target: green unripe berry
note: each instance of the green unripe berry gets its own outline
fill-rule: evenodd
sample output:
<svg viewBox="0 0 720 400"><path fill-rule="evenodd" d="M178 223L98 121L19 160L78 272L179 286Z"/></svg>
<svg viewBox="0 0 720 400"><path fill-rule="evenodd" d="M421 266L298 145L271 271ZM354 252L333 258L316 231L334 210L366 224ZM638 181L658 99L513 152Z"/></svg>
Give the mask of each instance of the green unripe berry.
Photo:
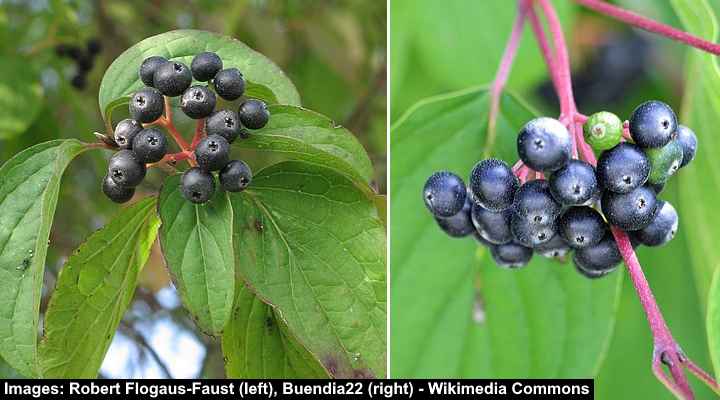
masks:
<svg viewBox="0 0 720 400"><path fill-rule="evenodd" d="M672 140L663 147L655 148L648 148L644 149L650 164L651 170L647 181L652 184L665 184L670 176L671 176L679 169L683 159L683 152L682 145L676 140Z"/></svg>
<svg viewBox="0 0 720 400"><path fill-rule="evenodd" d="M607 150L612 148L620 142L622 135L622 122L615 114L604 111L590 115L584 126L584 136L585 140L594 150L599 151Z"/></svg>

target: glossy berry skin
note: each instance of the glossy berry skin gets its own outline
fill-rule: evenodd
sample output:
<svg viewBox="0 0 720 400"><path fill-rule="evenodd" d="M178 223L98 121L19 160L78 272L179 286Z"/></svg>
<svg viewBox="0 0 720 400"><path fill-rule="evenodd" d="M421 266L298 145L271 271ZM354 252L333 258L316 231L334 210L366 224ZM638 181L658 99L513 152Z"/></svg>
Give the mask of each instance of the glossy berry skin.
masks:
<svg viewBox="0 0 720 400"><path fill-rule="evenodd" d="M491 158L478 162L471 171L470 182L470 188L474 201L489 210L494 211L501 211L508 208L512 205L515 193L519 186L519 180L513 173L510 167L504 162L497 159Z"/></svg>
<svg viewBox="0 0 720 400"><path fill-rule="evenodd" d="M237 113L233 111L224 109L213 112L206 120L205 125L206 133L209 135L219 135L225 138L230 143L234 142L238 136L241 129L241 125Z"/></svg>
<svg viewBox="0 0 720 400"><path fill-rule="evenodd" d="M571 158L572 141L569 133L566 127L556 119L545 117L541 117L532 120L527 123L520 132L517 141L517 151L520 158L527 166L537 171L554 171L563 167Z"/></svg>
<svg viewBox="0 0 720 400"><path fill-rule="evenodd" d="M136 92L130 100L129 103L129 111L130 117L143 123L149 123L155 121L163 114L164 104L164 100L162 94L156 89L149 87L145 87Z"/></svg>
<svg viewBox="0 0 720 400"><path fill-rule="evenodd" d="M498 266L509 268L519 268L527 265L532 257L533 250L518 243L512 242L506 244L491 246L491 255Z"/></svg>
<svg viewBox="0 0 720 400"><path fill-rule="evenodd" d="M561 211L561 206L551 195L548 182L543 179L537 179L526 183L522 185L515 195L513 207L514 213L523 218L530 223L541 225L545 225L553 223Z"/></svg>
<svg viewBox="0 0 720 400"><path fill-rule="evenodd" d="M595 245L600 242L608 230L608 226L598 211L592 208L584 207L572 207L567 210L559 217L557 225L558 235L571 247L577 249L587 248Z"/></svg>
<svg viewBox="0 0 720 400"><path fill-rule="evenodd" d="M250 183L252 179L252 173L250 167L244 162L240 160L231 161L220 171L219 178L220 183L224 190L231 192L239 192L245 189Z"/></svg>
<svg viewBox="0 0 720 400"><path fill-rule="evenodd" d="M681 165L681 168L689 164L694 158L696 153L697 145L697 138L695 134L692 130L687 127L683 125L679 125L677 132L677 140L680 144L682 148L683 152L683 157Z"/></svg>
<svg viewBox="0 0 720 400"><path fill-rule="evenodd" d="M221 98L231 101L239 98L243 95L245 88L245 82L242 73L236 68L228 68L220 71L216 74L213 80L213 84L216 92Z"/></svg>
<svg viewBox="0 0 720 400"><path fill-rule="evenodd" d="M551 193L556 201L566 206L581 205L591 200L598 190L598 186L595 171L592 165L582 160L572 159L564 167L556 171L550 175L548 181Z"/></svg>
<svg viewBox="0 0 720 400"><path fill-rule="evenodd" d="M512 213L511 208L497 212L488 210L478 204L473 202L471 214L472 221L480 236L492 244L502 244L510 242L513 238L510 228L510 224Z"/></svg>
<svg viewBox="0 0 720 400"><path fill-rule="evenodd" d="M193 203L200 204L207 202L211 199L215 191L215 180L212 174L197 167L194 167L187 170L181 177L181 192L184 198Z"/></svg>
<svg viewBox="0 0 720 400"><path fill-rule="evenodd" d="M181 95L190 86L192 79L192 75L190 70L185 64L174 61L170 61L157 67L153 77L154 85L162 94L169 97L173 97Z"/></svg>
<svg viewBox="0 0 720 400"><path fill-rule="evenodd" d="M150 87L154 87L154 75L158 68L169 61L166 58L158 56L152 56L145 59L142 63L139 69L139 76L141 80L145 85Z"/></svg>
<svg viewBox="0 0 720 400"><path fill-rule="evenodd" d="M648 178L648 183L655 185L659 184L663 184L673 175L678 171L681 166L683 158L683 149L681 144L676 140L672 140L663 147L655 148L648 148L644 150L650 164L650 172Z"/></svg>
<svg viewBox="0 0 720 400"><path fill-rule="evenodd" d="M567 245L567 243L557 234L548 242L535 247L534 250L535 251L542 256L548 258L553 258L558 259L566 256L566 255L573 250Z"/></svg>
<svg viewBox="0 0 720 400"><path fill-rule="evenodd" d="M456 175L448 171L439 171L430 176L427 180L423 189L423 198L426 206L431 213L437 217L450 217L458 213L462 209L465 204L467 195L466 187L462 179Z"/></svg>
<svg viewBox="0 0 720 400"><path fill-rule="evenodd" d="M120 149L131 149L134 137L143 129L142 124L137 120L128 118L121 121L116 125L113 136L114 141L117 143Z"/></svg>
<svg viewBox="0 0 720 400"><path fill-rule="evenodd" d="M229 153L230 147L227 141L222 137L218 135L210 135L201 140L195 150L196 161L201 169L208 171L216 171L225 167L229 161Z"/></svg>
<svg viewBox="0 0 720 400"><path fill-rule="evenodd" d="M646 148L662 147L670 141L677 128L677 118L673 110L665 103L658 101L648 101L637 107L632 114L629 120L629 128L631 136L634 142L641 147Z"/></svg>
<svg viewBox="0 0 720 400"><path fill-rule="evenodd" d="M623 129L622 122L617 115L605 111L601 111L590 116L584 125L584 137L587 143L595 150L601 151L609 149L620 143Z"/></svg>
<svg viewBox="0 0 720 400"><path fill-rule="evenodd" d="M640 243L647 246L660 246L666 244L675 237L678 229L678 215L676 210L669 202L663 201L658 201L658 210L655 217L649 225L642 229L631 233L633 238Z"/></svg>
<svg viewBox="0 0 720 400"><path fill-rule="evenodd" d="M649 161L641 148L633 144L627 143L621 143L610 150L603 152L598 160L596 170L598 183L601 190L606 190L618 193L627 193L642 185L646 182L650 172L650 166Z"/></svg>
<svg viewBox="0 0 720 400"><path fill-rule="evenodd" d="M556 235L555 226L555 219L547 223L534 223L516 214L512 214L510 228L514 239L519 243L527 247L534 248L547 243Z"/></svg>
<svg viewBox="0 0 720 400"><path fill-rule="evenodd" d="M576 250L573 259L577 269L581 274L589 278L598 278L606 275L615 270L618 264L623 260L615 241L611 233L607 232L600 242L593 246L587 248Z"/></svg>
<svg viewBox="0 0 720 400"><path fill-rule="evenodd" d="M118 185L115 181L108 176L103 177L102 192L112 201L116 203L125 203L130 200L133 196L135 192L135 188Z"/></svg>
<svg viewBox="0 0 720 400"><path fill-rule="evenodd" d="M144 179L146 172L146 168L144 164L140 162L133 151L127 150L120 150L113 155L110 160L108 166L108 176L118 185L126 187L133 187L138 185Z"/></svg>
<svg viewBox="0 0 720 400"><path fill-rule="evenodd" d="M260 129L264 127L269 120L270 116L267 106L264 102L254 99L249 99L242 103L239 108L238 114L242 125L250 129Z"/></svg>
<svg viewBox="0 0 720 400"><path fill-rule="evenodd" d="M657 209L657 203L655 191L646 186L642 186L628 193L618 194L620 193L605 192L602 197L602 210L609 223L616 226L625 231L633 231L642 229L649 225L655 217Z"/></svg>
<svg viewBox="0 0 720 400"><path fill-rule="evenodd" d="M145 163L152 163L160 161L167 153L168 144L167 139L163 132L155 128L145 128L136 135L133 142L133 151L140 162Z"/></svg>
<svg viewBox="0 0 720 400"><path fill-rule="evenodd" d="M216 96L207 86L195 85L188 88L183 94L180 101L181 108L187 116L193 119L198 119L208 117L214 110L216 103Z"/></svg>
<svg viewBox="0 0 720 400"><path fill-rule="evenodd" d="M472 222L471 217L472 200L466 198L465 204L459 212L452 216L448 217L435 217L438 226L449 236L458 238L467 236L476 232L475 227Z"/></svg>
<svg viewBox="0 0 720 400"><path fill-rule="evenodd" d="M220 57L215 52L203 52L196 55L193 59L190 66L193 77L198 81L202 82L206 82L214 78L217 73L223 68L223 63Z"/></svg>

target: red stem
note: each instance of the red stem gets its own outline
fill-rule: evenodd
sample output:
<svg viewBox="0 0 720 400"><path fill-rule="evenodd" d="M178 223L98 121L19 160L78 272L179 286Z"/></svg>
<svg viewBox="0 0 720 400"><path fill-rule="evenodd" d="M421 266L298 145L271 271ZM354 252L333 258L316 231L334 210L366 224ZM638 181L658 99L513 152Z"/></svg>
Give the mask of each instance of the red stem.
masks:
<svg viewBox="0 0 720 400"><path fill-rule="evenodd" d="M595 11L621 21L628 24L660 35L675 40L716 55L720 55L720 45L706 40L643 16L600 0L574 0L578 3Z"/></svg>
<svg viewBox="0 0 720 400"><path fill-rule="evenodd" d="M191 144L191 149L194 150L202 139L204 135L205 131L205 118L197 120L197 121L195 133Z"/></svg>

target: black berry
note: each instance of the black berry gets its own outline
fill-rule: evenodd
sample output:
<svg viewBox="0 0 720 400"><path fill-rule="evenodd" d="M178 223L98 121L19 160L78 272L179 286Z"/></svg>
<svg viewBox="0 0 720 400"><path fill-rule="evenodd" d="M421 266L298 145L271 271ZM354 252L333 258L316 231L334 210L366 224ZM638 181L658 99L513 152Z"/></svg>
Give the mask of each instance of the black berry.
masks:
<svg viewBox="0 0 720 400"><path fill-rule="evenodd" d="M145 59L142 63L139 69L139 76L141 80L145 85L150 87L154 87L154 75L158 68L168 62L166 58L158 56L152 56Z"/></svg>
<svg viewBox="0 0 720 400"><path fill-rule="evenodd" d="M244 162L240 160L231 161L220 171L219 178L220 183L224 190L231 192L239 192L245 189L250 183L252 179L252 173L250 167Z"/></svg>
<svg viewBox="0 0 720 400"><path fill-rule="evenodd" d="M232 101L238 99L243 95L245 88L245 82L242 73L236 68L228 68L220 71L216 74L213 80L213 84L218 95L224 99Z"/></svg>
<svg viewBox="0 0 720 400"><path fill-rule="evenodd" d="M682 147L683 153L681 168L689 164L694 158L696 153L697 145L697 138L695 134L692 130L687 127L683 125L679 125L677 131L677 140Z"/></svg>
<svg viewBox="0 0 720 400"><path fill-rule="evenodd" d="M642 229L632 232L633 238L644 245L651 246L661 246L673 239L678 229L678 215L674 207L668 201L659 201L657 206L658 210L654 218L649 225Z"/></svg>
<svg viewBox="0 0 720 400"><path fill-rule="evenodd" d="M215 181L212 174L197 167L189 168L182 176L181 181L181 191L184 197L189 201L193 203L200 204L207 202L213 196L215 189Z"/></svg>
<svg viewBox="0 0 720 400"><path fill-rule="evenodd" d="M270 116L267 106L264 102L254 99L249 99L242 103L239 108L238 115L242 125L250 129L259 129L264 127L269 120Z"/></svg>
<svg viewBox="0 0 720 400"><path fill-rule="evenodd" d="M193 76L197 81L206 82L214 78L217 73L223 68L223 62L217 54L213 52L203 52L196 55L191 62L191 71Z"/></svg>
<svg viewBox="0 0 720 400"><path fill-rule="evenodd" d="M229 163L229 144L222 136L216 135L210 135L201 140L195 150L196 161L197 161L199 167L207 171L215 171L223 168Z"/></svg>
<svg viewBox="0 0 720 400"><path fill-rule="evenodd" d="M580 205L584 204L589 201L594 197L598 190L597 180L593 166L584 161L574 159L569 161L566 165L549 176L549 182L550 190L554 198L560 203L567 206Z"/></svg>
<svg viewBox="0 0 720 400"><path fill-rule="evenodd" d="M206 133L209 135L219 135L225 138L230 143L234 142L238 136L241 128L237 113L230 110L219 110L212 113L206 120L205 125Z"/></svg>
<svg viewBox="0 0 720 400"><path fill-rule="evenodd" d="M423 198L426 206L435 217L450 217L458 213L463 207L465 203L467 194L466 186L461 178L449 171L440 171L431 175L427 180L423 189Z"/></svg>
<svg viewBox="0 0 720 400"><path fill-rule="evenodd" d="M560 216L557 224L558 228L558 236L562 237L568 245L576 249L580 249L597 245L607 232L607 225L600 214L594 209L590 207L571 207Z"/></svg>
<svg viewBox="0 0 720 400"><path fill-rule="evenodd" d="M153 76L154 85L163 95L171 97L179 96L190 86L192 79L191 71L187 66L179 62L170 61L158 66Z"/></svg>
<svg viewBox="0 0 720 400"><path fill-rule="evenodd" d="M517 141L517 151L520 158L527 166L537 171L554 171L563 167L571 158L572 142L570 134L565 126L556 119L545 117L541 117L532 120L525 125L519 134Z"/></svg>
<svg viewBox="0 0 720 400"><path fill-rule="evenodd" d="M90 71L91 71L94 65L94 60L92 56L88 54L82 54L76 61L77 66L79 74L85 74Z"/></svg>
<svg viewBox="0 0 720 400"><path fill-rule="evenodd" d="M107 197L114 202L119 203L124 203L130 200L133 196L135 192L135 188L133 187L122 186L117 184L110 176L106 176L103 178L102 191Z"/></svg>
<svg viewBox="0 0 720 400"><path fill-rule="evenodd" d="M648 101L637 107L632 114L629 120L629 130L634 142L641 147L661 147L667 144L671 139L677 128L677 119L673 110L665 103L658 101Z"/></svg>
<svg viewBox="0 0 720 400"><path fill-rule="evenodd" d="M657 209L656 193L650 187L642 186L628 193L621 193L605 192L602 197L602 210L609 223L616 226L625 231L633 231L645 228L651 223L655 216Z"/></svg>
<svg viewBox="0 0 720 400"><path fill-rule="evenodd" d="M563 239L559 235L555 235L551 240L535 247L534 250L542 256L548 258L561 258L568 254L572 250Z"/></svg>
<svg viewBox="0 0 720 400"><path fill-rule="evenodd" d="M87 41L86 46L86 47L88 54L95 56L101 52L102 50L102 44L99 39L95 38L92 38Z"/></svg>
<svg viewBox="0 0 720 400"><path fill-rule="evenodd" d="M195 85L187 89L183 94L180 102L181 108L187 116L194 119L198 119L208 117L214 110L216 103L216 96L207 86Z"/></svg>
<svg viewBox="0 0 720 400"><path fill-rule="evenodd" d="M471 219L471 215L472 201L466 197L465 203L460 211L454 215L449 217L435 217L438 226L447 234L452 237L464 237L476 232L476 230Z"/></svg>
<svg viewBox="0 0 720 400"><path fill-rule="evenodd" d="M71 85L75 88L79 90L83 90L87 85L87 81L86 76L85 74L77 73L71 80Z"/></svg>
<svg viewBox="0 0 720 400"><path fill-rule="evenodd" d="M505 244L492 246L491 249L491 255L498 266L509 268L519 268L525 266L529 262L532 257L533 251L529 248L515 242Z"/></svg>
<svg viewBox="0 0 720 400"><path fill-rule="evenodd" d="M527 182L521 186L515 195L513 210L517 215L525 219L527 222L538 225L545 225L553 223L561 211L561 207L551 195L547 181L542 179Z"/></svg>
<svg viewBox="0 0 720 400"><path fill-rule="evenodd" d="M527 247L535 248L549 242L556 234L555 227L555 220L553 219L545 223L536 223L529 221L525 218L516 214L512 214L510 227L513 236L517 242Z"/></svg>
<svg viewBox="0 0 720 400"><path fill-rule="evenodd" d="M474 200L488 210L499 211L506 209L512 205L515 193L519 186L519 181L510 168L505 162L492 158L478 162L471 171L470 182L470 189Z"/></svg>
<svg viewBox="0 0 720 400"><path fill-rule="evenodd" d="M510 224L512 213L511 208L501 211L491 211L474 202L471 213L472 221L480 236L489 242L495 244L502 244L510 242L513 238L510 228Z"/></svg>
<svg viewBox="0 0 720 400"><path fill-rule="evenodd" d="M618 263L623 260L612 234L608 231L599 243L590 247L576 250L573 259L577 269L580 273L589 278L598 278L606 275L616 269Z"/></svg>
<svg viewBox="0 0 720 400"><path fill-rule="evenodd" d="M142 124L137 120L128 118L121 121L116 125L114 132L114 139L120 149L132 149L133 140L137 134L143 129Z"/></svg>
<svg viewBox="0 0 720 400"><path fill-rule="evenodd" d="M149 123L155 121L162 115L164 107L164 100L162 94L156 89L149 87L145 87L136 92L130 100L129 105L129 113L132 118L144 123Z"/></svg>
<svg viewBox="0 0 720 400"><path fill-rule="evenodd" d="M601 189L619 193L627 193L642 185L647 181L650 171L650 166L649 161L641 148L633 144L627 143L620 143L612 149L602 153L597 163L597 177L598 183Z"/></svg>
<svg viewBox="0 0 720 400"><path fill-rule="evenodd" d="M144 128L134 137L132 148L139 161L143 163L153 163L161 160L166 155L168 144L165 135L159 130L155 128Z"/></svg>
<svg viewBox="0 0 720 400"><path fill-rule="evenodd" d="M108 167L108 174L113 181L120 186L129 187L137 186L144 178L146 173L146 168L144 164L140 162L133 152L129 150L120 150L111 157Z"/></svg>

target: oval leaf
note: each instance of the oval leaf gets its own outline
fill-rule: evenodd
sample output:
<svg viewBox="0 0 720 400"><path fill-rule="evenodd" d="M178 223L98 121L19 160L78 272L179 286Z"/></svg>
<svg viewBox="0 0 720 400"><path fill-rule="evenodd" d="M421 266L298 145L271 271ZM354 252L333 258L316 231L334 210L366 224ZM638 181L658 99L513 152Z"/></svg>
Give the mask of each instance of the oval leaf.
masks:
<svg viewBox="0 0 720 400"><path fill-rule="evenodd" d="M42 106L42 89L40 78L34 69L29 67L28 61L17 57L3 57L3 61L0 65L0 139L9 139L25 131L36 118Z"/></svg>
<svg viewBox="0 0 720 400"><path fill-rule="evenodd" d="M261 152L271 152L282 155L285 159L300 160L333 169L343 174L369 182L373 176L373 167L368 155L364 148L353 134L330 119L320 114L300 107L280 105L270 107L271 118L267 126L261 130L251 131L249 139L235 141L233 146Z"/></svg>
<svg viewBox="0 0 720 400"><path fill-rule="evenodd" d="M58 197L61 176L71 160L88 148L78 140L56 140L35 145L19 153L0 168L0 356L21 374L27 376L37 376L38 359L36 350L40 299L49 235Z"/></svg>
<svg viewBox="0 0 720 400"><path fill-rule="evenodd" d="M152 245L156 238L159 225L155 207L156 198L147 198L121 211L102 229L94 233L71 256L61 271L47 311L44 326L45 336L40 348L42 372L44 378L96 378L108 348L125 311L132 300L137 282L138 275L147 260Z"/></svg>
<svg viewBox="0 0 720 400"><path fill-rule="evenodd" d="M713 278L709 295L709 299L707 317L707 321L708 342L710 351L710 355L714 368L717 379L720 379L720 268L715 273Z"/></svg>
<svg viewBox="0 0 720 400"><path fill-rule="evenodd" d="M357 186L349 179L329 169L301 162L284 162L265 169L256 176L246 192L231 196L235 218L235 254L239 271L262 300L274 306L280 316L287 324L294 337L318 359L332 377L384 377L386 368L386 303L385 230L374 203L365 190Z"/></svg>
<svg viewBox="0 0 720 400"><path fill-rule="evenodd" d="M481 158L485 143L489 97L486 89L473 89L424 101L413 108L391 130L392 159L391 232L393 240L392 267L392 375L400 377L473 377L482 376L505 377L590 377L596 373L612 332L622 273L618 271L604 279L588 280L577 273L571 263L562 265L535 255L530 265L520 270L499 269L473 239L453 239L443 233L423 205L421 193L425 181L434 171L446 169L467 177L474 164ZM520 128L536 115L512 96L504 95L502 100L493 155L512 163L516 160L515 138Z"/></svg>
<svg viewBox="0 0 720 400"><path fill-rule="evenodd" d="M99 95L99 106L107 120L108 108L118 99L128 96L143 85L138 76L139 66L145 58L155 55L182 62L189 66L195 54L205 51L214 51L222 58L225 68L234 67L239 69L248 81L247 96L257 97L272 103L299 105L300 101L297 91L292 83L272 61L235 39L206 31L194 30L175 30L147 38L128 49L115 60L106 72L101 83Z"/></svg>
<svg viewBox="0 0 720 400"><path fill-rule="evenodd" d="M195 205L184 198L180 192L179 175L167 178L160 194L158 208L162 222L160 236L163 254L178 291L186 307L201 329L209 334L214 335L221 333L231 314L234 288L234 263L232 234L233 214L229 199L223 191L217 190L214 197L207 204Z"/></svg>
<svg viewBox="0 0 720 400"><path fill-rule="evenodd" d="M222 346L226 361L225 368L228 377L237 379L300 378L328 378L327 374L317 360L291 336L286 325L277 315L270 306L262 302L245 286L243 281L236 289L234 309L232 318L226 327L222 339Z"/></svg>

